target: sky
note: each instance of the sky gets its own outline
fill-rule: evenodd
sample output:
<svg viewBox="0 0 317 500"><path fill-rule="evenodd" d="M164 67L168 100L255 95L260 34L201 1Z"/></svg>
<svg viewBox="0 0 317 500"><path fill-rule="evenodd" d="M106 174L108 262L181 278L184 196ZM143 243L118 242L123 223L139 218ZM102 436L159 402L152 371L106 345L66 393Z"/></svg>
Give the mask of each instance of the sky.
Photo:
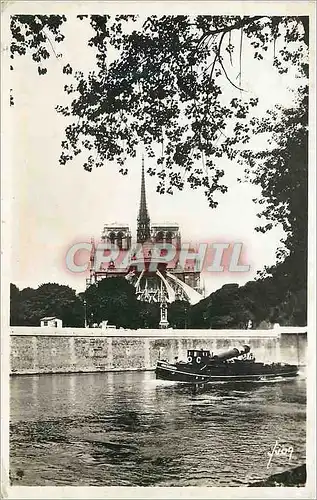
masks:
<svg viewBox="0 0 317 500"><path fill-rule="evenodd" d="M80 155L72 162L63 167L58 163L65 124L63 117L55 112L55 105L68 102L62 87L67 82L61 68L69 61L74 69L87 70L94 66L94 52L84 43L91 31L83 22L74 19L67 22L66 41L55 48L63 53L63 59L51 57L48 63L48 73L40 78L35 64L28 57L21 57L14 61L14 70L11 74L15 105L11 109L12 151L11 182L12 186L11 279L19 288L34 287L46 282L66 284L79 291L84 290L86 275L71 274L65 267L65 254L73 243L79 241L90 241L90 237L100 238L104 224L115 222L128 223L135 234L140 194L141 160L142 149L136 158L128 160L129 174L123 177L115 163L109 163L89 173L83 169ZM244 283L254 278L258 270L275 263L275 253L283 236L282 228L277 228L264 235L253 230L260 223L256 214L260 208L251 201L260 194L259 189L247 183L239 184L236 178L242 175L241 167L234 162L221 160L219 165L226 170L225 180L229 188L228 193L217 197L219 204L216 209L210 209L202 191L193 191L189 187L171 196L156 194L156 178L146 176L148 208L151 220L156 223L170 221L179 223L183 242L242 242L250 269L249 273L204 273L203 280L208 294L227 283ZM256 96L260 99L257 111L260 115L277 104L291 106L293 98L290 90L300 84L293 73L281 76L272 65L272 54L268 53L268 60L248 64L249 57L243 58L243 82L249 96ZM265 146L260 138L257 147ZM149 160L145 157L145 167L149 166ZM228 93L234 92L228 86Z"/></svg>

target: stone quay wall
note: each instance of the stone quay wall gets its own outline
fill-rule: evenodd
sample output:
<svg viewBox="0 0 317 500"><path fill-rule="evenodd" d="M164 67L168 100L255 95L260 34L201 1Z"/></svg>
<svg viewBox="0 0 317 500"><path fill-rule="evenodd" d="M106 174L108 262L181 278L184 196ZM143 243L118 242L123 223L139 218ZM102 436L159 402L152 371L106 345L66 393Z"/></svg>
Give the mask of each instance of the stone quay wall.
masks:
<svg viewBox="0 0 317 500"><path fill-rule="evenodd" d="M249 345L257 360L266 362L277 361L292 363L305 366L307 362L307 328L286 327L270 330L141 330L110 329L104 330L93 328L63 328L57 329L45 327L10 327L10 374L69 373L138 370L154 370L157 359L166 359L172 361L176 356L186 361L187 349L196 348L208 349L215 353L245 344Z"/></svg>

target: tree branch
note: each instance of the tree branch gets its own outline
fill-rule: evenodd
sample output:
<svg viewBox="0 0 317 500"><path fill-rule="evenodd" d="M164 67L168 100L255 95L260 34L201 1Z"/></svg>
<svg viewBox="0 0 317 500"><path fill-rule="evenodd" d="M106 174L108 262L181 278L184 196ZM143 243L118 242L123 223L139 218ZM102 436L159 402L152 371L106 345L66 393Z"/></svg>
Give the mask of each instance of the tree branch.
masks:
<svg viewBox="0 0 317 500"><path fill-rule="evenodd" d="M243 29L241 28L240 46L239 57L240 68L239 79L239 85L241 88L242 71L242 51L243 33Z"/></svg>
<svg viewBox="0 0 317 500"><path fill-rule="evenodd" d="M228 76L228 75L220 58L219 61L219 62L223 70L228 81L237 89L241 91L245 92L245 90L241 88L234 84Z"/></svg>
<svg viewBox="0 0 317 500"><path fill-rule="evenodd" d="M58 58L58 57L53 45L50 39L50 38L44 29L44 28L43 26L43 31L46 39L49 43L51 47L56 58L57 60Z"/></svg>
<svg viewBox="0 0 317 500"><path fill-rule="evenodd" d="M268 16L254 16L252 17L244 17L237 23L231 26L226 27L214 30L211 30L203 34L198 43L200 43L206 37L210 35L215 35L225 33L227 33L236 29L239 29L244 27L252 23L253 22L260 20Z"/></svg>
<svg viewBox="0 0 317 500"><path fill-rule="evenodd" d="M218 59L220 63L220 53L223 40L226 33L222 33L217 50L215 56L212 66L212 68L209 77L209 82L211 81L213 73L217 59Z"/></svg>

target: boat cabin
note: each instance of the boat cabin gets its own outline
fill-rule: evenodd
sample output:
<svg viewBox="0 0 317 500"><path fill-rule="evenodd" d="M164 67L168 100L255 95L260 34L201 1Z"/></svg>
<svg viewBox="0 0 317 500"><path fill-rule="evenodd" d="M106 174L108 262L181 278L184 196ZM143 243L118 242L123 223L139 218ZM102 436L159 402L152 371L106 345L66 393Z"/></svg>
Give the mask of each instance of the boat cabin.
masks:
<svg viewBox="0 0 317 500"><path fill-rule="evenodd" d="M201 364L199 363L205 362L207 363L210 357L210 350L191 349L187 351L187 360L190 364L191 362Z"/></svg>

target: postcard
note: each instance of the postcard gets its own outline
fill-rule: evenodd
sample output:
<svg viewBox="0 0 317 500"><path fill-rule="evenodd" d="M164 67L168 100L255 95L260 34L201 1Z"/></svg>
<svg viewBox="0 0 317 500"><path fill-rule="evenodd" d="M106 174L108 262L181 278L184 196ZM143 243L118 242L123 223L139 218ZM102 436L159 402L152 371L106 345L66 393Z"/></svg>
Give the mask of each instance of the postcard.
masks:
<svg viewBox="0 0 317 500"><path fill-rule="evenodd" d="M2 498L315 498L316 426L315 374L316 322L316 214L316 79L316 2L151 1L56 1L2 2L2 127L1 131L2 275L1 355L2 361Z"/></svg>

